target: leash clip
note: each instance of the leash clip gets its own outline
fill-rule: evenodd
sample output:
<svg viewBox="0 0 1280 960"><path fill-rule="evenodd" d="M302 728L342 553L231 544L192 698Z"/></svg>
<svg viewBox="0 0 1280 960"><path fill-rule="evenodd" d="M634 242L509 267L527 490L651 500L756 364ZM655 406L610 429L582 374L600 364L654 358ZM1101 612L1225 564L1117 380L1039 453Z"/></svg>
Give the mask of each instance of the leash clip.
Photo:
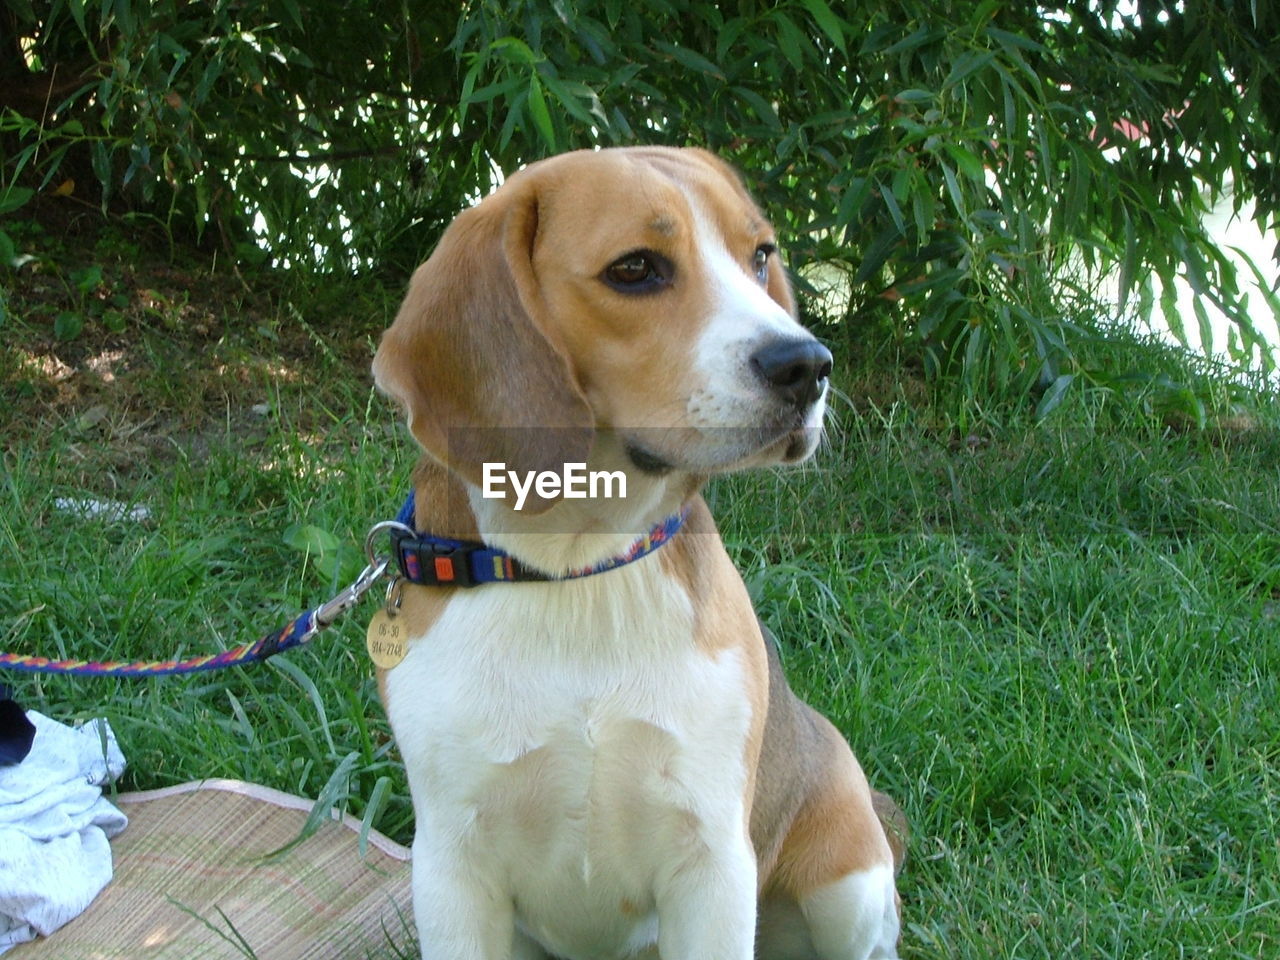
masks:
<svg viewBox="0 0 1280 960"><path fill-rule="evenodd" d="M340 615L354 606L367 591L385 575L391 562L390 557L379 557L365 568L352 584L345 588L327 602L318 608L315 613L315 622L318 628L327 627Z"/></svg>
<svg viewBox="0 0 1280 960"><path fill-rule="evenodd" d="M368 563L354 582L316 610L315 623L319 629L328 626L339 616L351 608L380 580L389 572L393 558L388 554L378 554L375 550L375 542L379 535L387 531L413 533L409 527L396 521L383 521L374 525L366 535L364 547ZM397 578L393 578L391 586L394 587Z"/></svg>

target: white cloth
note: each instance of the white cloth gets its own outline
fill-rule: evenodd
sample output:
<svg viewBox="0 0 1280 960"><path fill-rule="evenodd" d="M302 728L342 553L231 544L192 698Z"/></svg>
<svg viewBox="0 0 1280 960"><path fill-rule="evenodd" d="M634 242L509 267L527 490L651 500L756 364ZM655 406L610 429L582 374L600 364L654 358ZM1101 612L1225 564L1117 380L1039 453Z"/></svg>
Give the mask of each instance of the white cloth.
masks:
<svg viewBox="0 0 1280 960"><path fill-rule="evenodd" d="M103 797L101 787L122 774L126 762L106 719L96 719L77 729L66 726L30 710L27 716L37 729L30 753L20 764L0 768L0 954L15 944L49 934L82 912L112 878L112 858L108 840L124 829L128 818Z"/></svg>

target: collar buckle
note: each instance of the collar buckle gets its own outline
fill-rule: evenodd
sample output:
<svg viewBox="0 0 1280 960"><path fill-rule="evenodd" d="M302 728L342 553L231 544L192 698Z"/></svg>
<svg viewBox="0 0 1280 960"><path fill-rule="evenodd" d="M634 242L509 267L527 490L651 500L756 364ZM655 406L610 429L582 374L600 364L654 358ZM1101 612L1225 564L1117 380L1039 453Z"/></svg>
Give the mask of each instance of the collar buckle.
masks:
<svg viewBox="0 0 1280 960"><path fill-rule="evenodd" d="M401 571L410 583L431 586L475 587L481 582L473 577L471 557L476 551L484 548L482 544L448 543L396 529L391 532L391 541Z"/></svg>

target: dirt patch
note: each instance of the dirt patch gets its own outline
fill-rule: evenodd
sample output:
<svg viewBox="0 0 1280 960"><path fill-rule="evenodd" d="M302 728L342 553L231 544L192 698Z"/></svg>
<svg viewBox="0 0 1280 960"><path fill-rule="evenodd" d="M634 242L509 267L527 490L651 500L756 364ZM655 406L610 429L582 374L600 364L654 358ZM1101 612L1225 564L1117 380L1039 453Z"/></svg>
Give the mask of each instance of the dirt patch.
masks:
<svg viewBox="0 0 1280 960"><path fill-rule="evenodd" d="M21 253L16 268L0 267L3 341L0 345L0 437L9 451L40 443L55 432L69 439L72 461L81 456L88 468L126 474L141 463L182 453L199 455L208 444L232 438L251 443L266 432L269 415L286 405L301 431L340 414L368 369L373 344L389 320L399 293L376 282L344 277L339 282L268 271L243 274L212 253L170 248L161 234L45 199L31 207L29 220L4 224Z"/></svg>

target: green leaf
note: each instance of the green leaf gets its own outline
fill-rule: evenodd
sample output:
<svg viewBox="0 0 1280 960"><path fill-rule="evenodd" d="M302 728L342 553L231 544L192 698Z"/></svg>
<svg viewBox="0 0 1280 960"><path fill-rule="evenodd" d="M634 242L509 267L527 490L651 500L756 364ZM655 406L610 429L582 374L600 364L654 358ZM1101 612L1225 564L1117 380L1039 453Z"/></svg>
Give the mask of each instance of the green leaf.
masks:
<svg viewBox="0 0 1280 960"><path fill-rule="evenodd" d="M124 36L133 36L135 29L131 0L115 0L114 9L114 20ZM103 4L105 8L109 4Z"/></svg>
<svg viewBox="0 0 1280 960"><path fill-rule="evenodd" d="M104 282L104 272L101 264L92 264L84 268L73 271L69 274L69 278L74 286L83 296L96 291Z"/></svg>
<svg viewBox="0 0 1280 960"><path fill-rule="evenodd" d="M1198 294L1193 296L1192 305L1197 321L1200 338L1200 348L1202 353L1206 355L1212 355L1214 339L1212 325L1204 304L1204 298Z"/></svg>
<svg viewBox="0 0 1280 960"><path fill-rule="evenodd" d="M1155 277L1153 272L1147 271L1138 284L1138 297L1136 309L1136 317L1140 320L1149 325L1152 318L1155 300Z"/></svg>
<svg viewBox="0 0 1280 960"><path fill-rule="evenodd" d="M267 862L277 859L295 848L318 830L322 825L333 817L333 810L349 796L351 777L360 758L359 753L354 751L344 756L318 795L298 835L283 846L264 855L261 859ZM283 656L268 661L270 666L288 671Z"/></svg>
<svg viewBox="0 0 1280 960"><path fill-rule="evenodd" d="M1085 216L1089 201L1089 189L1092 179L1090 168L1080 154L1080 150L1073 145L1069 150L1070 161L1068 165L1070 172L1067 179L1064 210L1065 218L1065 229L1069 231L1079 230L1084 224Z"/></svg>
<svg viewBox="0 0 1280 960"><path fill-rule="evenodd" d="M779 46L784 56L795 71L799 72L804 69L804 58L803 51L804 35L789 17L785 16L781 11L775 11L772 18L777 28Z"/></svg>
<svg viewBox="0 0 1280 960"><path fill-rule="evenodd" d="M316 684L298 663L286 657L277 657L268 662L272 666L289 676L309 698L316 712L316 718L326 743L330 755L336 754L336 747L330 727L325 701Z"/></svg>
<svg viewBox="0 0 1280 960"><path fill-rule="evenodd" d="M112 184L110 155L107 144L102 140L96 140L91 144L90 155L91 166L95 176L103 189L103 198L104 202L109 198Z"/></svg>
<svg viewBox="0 0 1280 960"><path fill-rule="evenodd" d="M1165 322L1171 333L1179 343L1185 347L1188 343L1184 323L1177 304L1177 293L1172 270L1160 270L1161 287L1160 302Z"/></svg>
<svg viewBox="0 0 1280 960"><path fill-rule="evenodd" d="M1239 256L1252 273L1256 283L1256 292L1260 294L1271 312L1276 325L1277 339L1280 343L1280 298L1271 287L1268 279L1247 252L1239 247L1231 246L1230 249Z"/></svg>
<svg viewBox="0 0 1280 960"><path fill-rule="evenodd" d="M945 161L939 161L939 166L943 173L945 183L954 208L957 214L963 217L967 209L967 205L964 201L964 197L954 173Z"/></svg>
<svg viewBox="0 0 1280 960"><path fill-rule="evenodd" d="M10 185L0 197L0 215L8 214L18 209L31 199L35 191L30 188Z"/></svg>
<svg viewBox="0 0 1280 960"><path fill-rule="evenodd" d="M204 230L208 223L209 217L210 190L207 178L196 177L194 185L196 203L197 237L202 236Z"/></svg>
<svg viewBox="0 0 1280 960"><path fill-rule="evenodd" d="M510 36L504 36L493 41L489 46L490 51L501 53L509 60L523 64L531 65L537 62L538 58L528 44L518 38Z"/></svg>
<svg viewBox="0 0 1280 960"><path fill-rule="evenodd" d="M916 229L916 237L921 238L929 236L937 219L937 205L932 191L925 187L925 178L918 174L910 179L917 185L907 191L906 195L910 198L912 210L912 219Z"/></svg>
<svg viewBox="0 0 1280 960"><path fill-rule="evenodd" d="M654 45L669 54L682 65L688 68L723 81L725 77L721 69L705 57L685 47L664 42L660 42Z"/></svg>
<svg viewBox="0 0 1280 960"><path fill-rule="evenodd" d="M965 334L966 338L963 368L963 375L971 389L979 380L980 359L986 354L985 348L988 337L985 325L978 323L971 323L966 326Z"/></svg>
<svg viewBox="0 0 1280 960"><path fill-rule="evenodd" d="M83 331L84 319L80 314L64 311L57 314L54 323L54 332L56 337L61 340L67 341L75 339Z"/></svg>
<svg viewBox="0 0 1280 960"><path fill-rule="evenodd" d="M934 28L921 26L906 37L883 50L884 57L892 57L913 50L935 39Z"/></svg>
<svg viewBox="0 0 1280 960"><path fill-rule="evenodd" d="M598 122L582 104L581 100L596 101L594 91L584 85L572 82L565 82L551 76L545 76L541 80L560 106L587 128Z"/></svg>
<svg viewBox="0 0 1280 960"><path fill-rule="evenodd" d="M511 104L508 109L500 132L498 146L499 152L505 151L509 146L521 117L523 111L519 109L518 104Z"/></svg>
<svg viewBox="0 0 1280 960"><path fill-rule="evenodd" d="M885 185L881 184L879 191L885 203L886 208L896 227L900 236L906 236L905 221L899 204L892 191Z"/></svg>
<svg viewBox="0 0 1280 960"><path fill-rule="evenodd" d="M936 96L934 92L924 89L912 88L903 90L894 96L894 101L901 104L915 104L932 102Z"/></svg>
<svg viewBox="0 0 1280 960"><path fill-rule="evenodd" d="M854 224L855 217L860 211L870 193L873 186L872 181L866 177L854 177L843 192L837 213L836 226L851 229Z"/></svg>
<svg viewBox="0 0 1280 960"><path fill-rule="evenodd" d="M557 151L555 128L546 101L541 82L537 77L532 76L527 101L531 117L541 136L551 153Z"/></svg>
<svg viewBox="0 0 1280 960"><path fill-rule="evenodd" d="M981 182L985 182L985 168L980 158L962 145L950 142L943 143L943 148L955 163L960 173L970 179Z"/></svg>
<svg viewBox="0 0 1280 960"><path fill-rule="evenodd" d="M157 47L163 53L168 55L177 61L166 79L171 82L176 73L190 56L189 52L182 44L167 33L160 33L156 38ZM292 48L282 48L297 54L298 52ZM302 65L313 67L314 65L307 62ZM290 58L291 62L297 62L294 58ZM299 55L305 60L305 55Z"/></svg>
<svg viewBox="0 0 1280 960"><path fill-rule="evenodd" d="M90 39L86 26L84 10L84 0L68 0L68 9L80 32L86 39Z"/></svg>
<svg viewBox="0 0 1280 960"><path fill-rule="evenodd" d="M213 57L207 63L193 91L191 99L196 106L205 103L214 88L216 83L221 76L224 68L224 60L220 57ZM109 96L100 95L100 99L110 100Z"/></svg>
<svg viewBox="0 0 1280 960"><path fill-rule="evenodd" d="M1037 405L1035 412L1036 419L1042 419L1060 405L1075 377L1075 374L1062 374L1057 377L1045 391Z"/></svg>
<svg viewBox="0 0 1280 960"><path fill-rule="evenodd" d="M889 225L877 235L865 249L854 277L854 283L863 283L881 270L901 241L901 234Z"/></svg>
<svg viewBox="0 0 1280 960"><path fill-rule="evenodd" d="M282 4L286 10L294 24L300 30L305 30L305 27L300 8L297 0L281 0Z"/></svg>
<svg viewBox="0 0 1280 960"><path fill-rule="evenodd" d="M1124 244L1124 248L1119 281L1118 304L1118 312L1123 314L1133 287L1137 263L1137 252L1136 231L1128 209L1122 209Z"/></svg>
<svg viewBox="0 0 1280 960"><path fill-rule="evenodd" d="M1191 243L1183 243L1179 237L1173 244L1182 257L1186 278L1197 298L1203 296L1209 288L1205 262L1198 246Z"/></svg>
<svg viewBox="0 0 1280 960"><path fill-rule="evenodd" d="M800 0L820 28L833 42L838 49L843 53L846 48L843 23L839 17L835 14L824 0Z"/></svg>
<svg viewBox="0 0 1280 960"><path fill-rule="evenodd" d="M750 25L750 21L743 17L735 17L727 22L723 28L717 32L716 53L717 62L724 61L744 30Z"/></svg>
<svg viewBox="0 0 1280 960"><path fill-rule="evenodd" d="M372 830L375 821L385 807L393 785L391 778L387 776L381 776L376 781L367 801L364 815L362 819L358 845L360 856L364 857L367 852L368 835Z"/></svg>
<svg viewBox="0 0 1280 960"><path fill-rule="evenodd" d="M1001 90L1003 106L1004 124L1004 136L1012 138L1016 144L1021 139L1023 114L1018 111L1015 101L1015 91L1022 93L1021 87L1004 68L997 63L996 67L1001 79Z"/></svg>
<svg viewBox="0 0 1280 960"><path fill-rule="evenodd" d="M634 133L625 115L620 108L614 107L610 115L611 124L614 130L625 140L630 140L634 138Z"/></svg>
<svg viewBox="0 0 1280 960"><path fill-rule="evenodd" d="M756 93L748 88L740 86L731 87L733 93L748 103L759 118L765 122L769 127L777 131L782 129L781 123L772 104Z"/></svg>
<svg viewBox="0 0 1280 960"><path fill-rule="evenodd" d="M1043 45L1023 35L1003 30L993 26L988 26L986 30L987 35L1005 48L1017 48L1049 56L1048 52Z"/></svg>
<svg viewBox="0 0 1280 960"><path fill-rule="evenodd" d="M290 526L284 531L283 540L286 545L297 551L316 556L337 551L340 542L334 534L320 527L308 524L304 525L295 524Z"/></svg>
<svg viewBox="0 0 1280 960"><path fill-rule="evenodd" d="M973 74L990 64L995 59L995 53L990 50L970 50L958 57L953 65L951 70L942 85L942 89L947 90L959 84Z"/></svg>
<svg viewBox="0 0 1280 960"><path fill-rule="evenodd" d="M508 77L507 79L487 85L471 93L467 102L471 104L479 104L488 102L502 96L508 96L521 86L521 79L517 77Z"/></svg>

